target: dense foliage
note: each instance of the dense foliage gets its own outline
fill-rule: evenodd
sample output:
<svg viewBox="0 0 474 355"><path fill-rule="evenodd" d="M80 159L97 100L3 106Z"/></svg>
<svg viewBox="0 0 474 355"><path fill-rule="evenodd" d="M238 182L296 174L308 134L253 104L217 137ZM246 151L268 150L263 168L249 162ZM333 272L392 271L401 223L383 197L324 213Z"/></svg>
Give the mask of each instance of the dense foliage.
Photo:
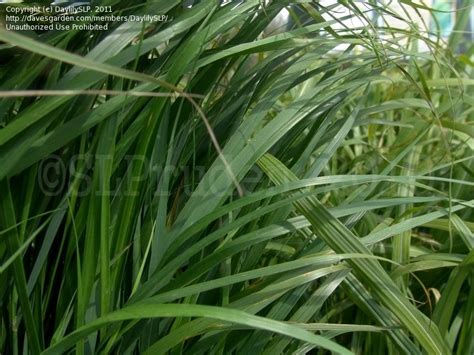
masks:
<svg viewBox="0 0 474 355"><path fill-rule="evenodd" d="M57 31L16 33L0 27L0 229L0 354L40 353L203 354L351 353L474 354L474 253L474 190L473 61L474 47L464 37L470 1L465 1L450 38L440 38L436 29L420 26L421 15L432 12L421 3L364 1L319 2L286 0L227 2L204 0L185 7L180 0L128 1L109 0L115 14L168 14L169 20L150 24L137 22L111 23L108 31Z"/></svg>

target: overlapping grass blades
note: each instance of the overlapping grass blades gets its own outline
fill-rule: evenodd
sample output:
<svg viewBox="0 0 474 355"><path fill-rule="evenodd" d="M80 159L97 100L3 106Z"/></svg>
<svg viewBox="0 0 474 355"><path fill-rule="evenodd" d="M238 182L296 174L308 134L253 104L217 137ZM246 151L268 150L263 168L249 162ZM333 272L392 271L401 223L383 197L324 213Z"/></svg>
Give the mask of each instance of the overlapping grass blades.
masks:
<svg viewBox="0 0 474 355"><path fill-rule="evenodd" d="M188 8L180 1L160 0L133 4L115 0L109 2L117 13L141 15L160 13L174 19L169 22L112 24L107 32L11 33L0 27L0 261L0 353L148 353L197 354L252 353L392 353L465 354L473 352L472 326L474 310L472 279L474 163L472 45L457 32L445 40L423 30L417 18L427 7L411 1L383 3L343 1L337 3L248 0L244 2L203 0ZM457 14L456 30L465 24L467 11ZM278 23L278 16L287 11L291 22ZM395 16L398 26L386 25ZM401 3L404 14L392 7Z"/></svg>
<svg viewBox="0 0 474 355"><path fill-rule="evenodd" d="M442 354L448 352L448 346L444 343L436 326L422 314L406 299L380 264L375 260L368 258L366 259L347 259L348 263L354 271L355 276L359 278L362 283L371 290L373 297L388 308L420 343L427 352ZM297 210L308 219L316 236L321 239L333 250L337 253L361 253L370 257L371 253L355 235L337 219L314 197L309 197L295 202ZM270 155L266 155L259 160L259 164L265 172L275 183L280 184L298 179L283 164Z"/></svg>

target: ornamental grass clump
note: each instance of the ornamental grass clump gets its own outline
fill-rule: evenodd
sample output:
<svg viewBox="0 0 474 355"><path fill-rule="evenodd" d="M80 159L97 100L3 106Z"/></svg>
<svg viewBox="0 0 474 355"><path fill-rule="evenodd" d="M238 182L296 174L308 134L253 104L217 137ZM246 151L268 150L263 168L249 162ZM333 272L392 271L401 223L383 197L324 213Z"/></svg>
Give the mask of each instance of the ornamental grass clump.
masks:
<svg viewBox="0 0 474 355"><path fill-rule="evenodd" d="M472 38L468 32L472 3L463 0L452 16L454 23L448 37L439 20L441 12L421 2L325 1L196 1L160 0L131 3L115 0L99 3L103 15L121 16L122 21L105 21L101 30L86 26L97 24L83 18L80 29L61 27L44 30L15 31L8 29L6 4L1 4L4 17L0 30L0 354L111 354L294 354L313 353L370 354L468 354L474 352L473 248L474 244L474 91ZM92 9L81 16L100 16Z"/></svg>

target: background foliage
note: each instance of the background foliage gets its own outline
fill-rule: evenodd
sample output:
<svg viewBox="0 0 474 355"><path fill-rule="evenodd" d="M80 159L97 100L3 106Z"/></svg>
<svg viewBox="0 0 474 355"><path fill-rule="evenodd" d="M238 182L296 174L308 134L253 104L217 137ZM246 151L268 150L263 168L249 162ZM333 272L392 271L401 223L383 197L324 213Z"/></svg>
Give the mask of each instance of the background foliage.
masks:
<svg viewBox="0 0 474 355"><path fill-rule="evenodd" d="M0 28L1 49L0 152L0 353L110 353L187 354L306 353L473 353L474 297L473 146L473 46L462 37L470 7L467 0L457 15L456 29L449 38L441 38L418 25L420 13L431 11L422 4L401 0L402 13L377 1L328 3L248 0L223 4L214 0L204 0L186 8L179 0L129 1L103 1L118 14L168 14L172 20L151 25L133 22L111 24L108 32L71 31L17 34ZM290 22L277 21L283 9L288 11ZM405 25L391 26L389 19L398 19Z"/></svg>

